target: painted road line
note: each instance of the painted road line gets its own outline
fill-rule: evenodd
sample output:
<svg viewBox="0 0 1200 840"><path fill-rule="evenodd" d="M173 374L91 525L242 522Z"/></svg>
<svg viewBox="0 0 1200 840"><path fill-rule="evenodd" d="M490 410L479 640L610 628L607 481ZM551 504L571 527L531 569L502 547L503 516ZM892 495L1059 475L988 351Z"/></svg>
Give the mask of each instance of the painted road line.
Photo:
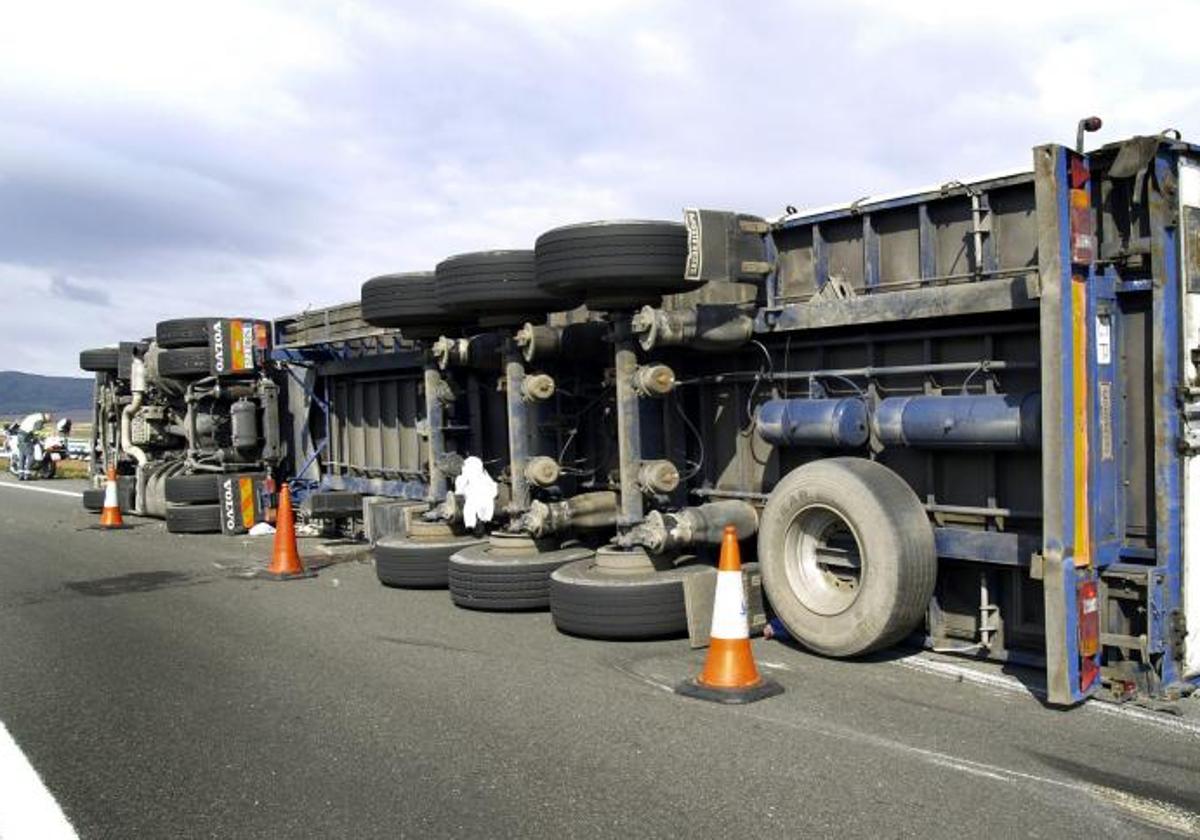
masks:
<svg viewBox="0 0 1200 840"><path fill-rule="evenodd" d="M1007 692L1029 695L1044 699L1046 695L1043 689L1028 686L1011 676L983 672L972 667L930 658L919 654L893 661L900 666L945 678ZM1200 738L1200 722L1129 705L1118 705L1092 699L1080 708L1085 713L1120 717L1139 721L1157 728Z"/></svg>
<svg viewBox="0 0 1200 840"><path fill-rule="evenodd" d="M1105 786L1066 778L1054 778L995 764L973 760L938 750L922 747L880 735L791 712L781 717L764 710L760 712L748 709L743 713L758 721L800 731L806 738L816 736L864 744L872 748L885 750L952 771L1019 787L1031 794L1052 799L1055 791L1082 795L1116 812L1159 829L1181 836L1194 837L1200 835L1200 814L1174 803L1137 795Z"/></svg>
<svg viewBox="0 0 1200 840"><path fill-rule="evenodd" d="M1079 795L1104 806L1114 816L1119 815L1176 835L1192 837L1200 836L1200 814L1179 804L1141 796L1107 786L1069 778L1055 778L998 764L980 761L873 733L860 728L841 725L792 707L778 706L761 709L747 707L741 713L758 721L802 732L805 738L817 736L861 744L876 750L884 750L942 768L949 772L964 774L1019 787L1032 795L1052 799L1058 792ZM644 675L618 665L618 670L664 692L673 692L673 688L661 675ZM936 665L936 669L917 668L944 678L951 676L952 664L924 658L922 665ZM1105 827L1110 835L1119 836L1127 825L1108 819ZM981 684L997 686L1009 677L998 677ZM1019 690L1028 696L1028 689L1014 680L1015 687L1006 690ZM778 670L795 671L784 663L771 663ZM1103 705L1093 701L1085 705L1084 709ZM1105 706L1117 713L1123 707Z"/></svg>
<svg viewBox="0 0 1200 840"><path fill-rule="evenodd" d="M10 840L77 840L77 835L59 805L11 736L4 724L0 721L0 838Z"/></svg>
<svg viewBox="0 0 1200 840"><path fill-rule="evenodd" d="M1045 690L1035 686L1028 686L1016 678L1008 675L990 673L955 663L937 659L931 659L919 654L893 660L893 664L961 682L970 683L1007 692L1029 695L1044 699L1046 695Z"/></svg>
<svg viewBox="0 0 1200 840"><path fill-rule="evenodd" d="M7 481L0 481L0 487L35 492L78 498L82 498L83 492L62 490L40 487L25 483L18 483Z"/></svg>

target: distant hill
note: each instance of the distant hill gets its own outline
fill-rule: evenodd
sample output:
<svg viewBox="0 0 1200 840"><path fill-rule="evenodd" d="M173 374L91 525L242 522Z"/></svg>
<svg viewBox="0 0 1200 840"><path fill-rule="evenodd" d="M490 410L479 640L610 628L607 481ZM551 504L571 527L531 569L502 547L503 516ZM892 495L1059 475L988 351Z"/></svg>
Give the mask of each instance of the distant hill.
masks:
<svg viewBox="0 0 1200 840"><path fill-rule="evenodd" d="M68 416L74 419L90 418L91 410L93 378L44 376L11 371L0 371L0 417L17 417L39 410L48 412L57 417Z"/></svg>

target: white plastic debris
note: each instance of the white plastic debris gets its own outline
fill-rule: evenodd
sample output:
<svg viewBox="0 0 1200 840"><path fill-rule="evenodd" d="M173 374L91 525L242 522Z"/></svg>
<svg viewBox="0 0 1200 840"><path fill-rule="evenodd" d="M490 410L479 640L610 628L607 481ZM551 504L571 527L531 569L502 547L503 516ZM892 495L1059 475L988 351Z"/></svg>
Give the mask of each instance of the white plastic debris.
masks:
<svg viewBox="0 0 1200 840"><path fill-rule="evenodd" d="M463 511L464 524L469 528L473 528L477 521L490 522L494 514L494 503L498 493L498 485L485 470L481 460L475 456L469 456L464 460L461 473L455 480L454 493L464 498Z"/></svg>
<svg viewBox="0 0 1200 840"><path fill-rule="evenodd" d="M258 536L271 535L275 533L275 528L267 522L260 522L251 527L248 532L248 536Z"/></svg>

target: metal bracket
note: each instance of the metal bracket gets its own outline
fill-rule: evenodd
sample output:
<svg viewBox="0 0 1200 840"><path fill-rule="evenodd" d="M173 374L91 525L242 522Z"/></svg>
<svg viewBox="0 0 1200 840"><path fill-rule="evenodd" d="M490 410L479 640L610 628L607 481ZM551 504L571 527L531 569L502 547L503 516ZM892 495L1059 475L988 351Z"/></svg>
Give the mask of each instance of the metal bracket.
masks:
<svg viewBox="0 0 1200 840"><path fill-rule="evenodd" d="M1200 388L1190 387L1182 387L1177 390L1177 399L1180 407L1182 422L1182 433L1179 440L1179 450L1182 454L1191 455L1200 454Z"/></svg>

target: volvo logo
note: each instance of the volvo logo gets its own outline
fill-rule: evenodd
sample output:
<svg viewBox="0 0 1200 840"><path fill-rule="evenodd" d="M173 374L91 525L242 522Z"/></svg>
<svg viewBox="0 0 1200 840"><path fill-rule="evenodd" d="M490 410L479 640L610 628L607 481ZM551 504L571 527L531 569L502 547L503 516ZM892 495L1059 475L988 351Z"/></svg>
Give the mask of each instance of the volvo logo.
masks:
<svg viewBox="0 0 1200 840"><path fill-rule="evenodd" d="M223 331L223 322L217 321L212 324L212 337L214 356L214 368L216 373L223 373L225 368L224 338Z"/></svg>
<svg viewBox="0 0 1200 840"><path fill-rule="evenodd" d="M233 478L228 478L223 481L222 490L222 496L225 518L225 528L227 533L231 533L237 530L237 524L235 520L235 512L233 488Z"/></svg>

